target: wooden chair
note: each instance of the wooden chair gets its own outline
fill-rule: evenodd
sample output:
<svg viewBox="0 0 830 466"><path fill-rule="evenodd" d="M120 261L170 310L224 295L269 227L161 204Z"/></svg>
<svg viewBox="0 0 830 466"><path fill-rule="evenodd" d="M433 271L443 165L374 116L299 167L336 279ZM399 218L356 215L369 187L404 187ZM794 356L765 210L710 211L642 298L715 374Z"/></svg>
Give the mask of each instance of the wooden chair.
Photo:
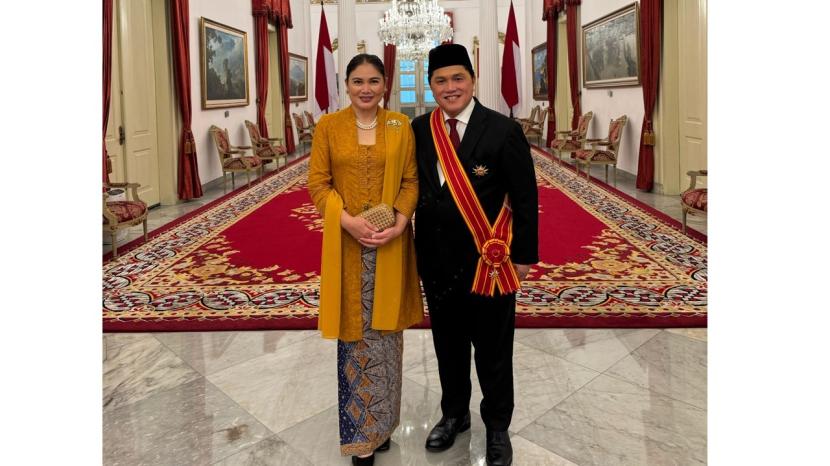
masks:
<svg viewBox="0 0 830 466"><path fill-rule="evenodd" d="M306 111L303 111L306 121L306 125L311 131L312 135L313 135L316 128L316 123L314 120L313 116L310 112Z"/></svg>
<svg viewBox="0 0 830 466"><path fill-rule="evenodd" d="M232 187L235 188L235 173L240 172L245 172L248 186L250 186L250 173L259 171L262 175L263 163L256 155L245 156L245 151L252 148L249 146L231 146L227 130L211 125L209 130L216 146L223 173L223 182L226 187L226 173L231 173L232 177Z"/></svg>
<svg viewBox="0 0 830 466"><path fill-rule="evenodd" d="M292 117L297 130L298 136L298 143L305 141L311 142L313 138L313 135L310 128L304 123L303 118L296 114L297 113L292 113Z"/></svg>
<svg viewBox="0 0 830 466"><path fill-rule="evenodd" d="M287 149L282 145L282 138L268 138L262 137L258 126L249 120L245 120L245 125L248 131L249 136L254 149L254 154L261 159L264 165L272 161L276 161L278 169L280 165L280 159L284 167L286 160Z"/></svg>
<svg viewBox="0 0 830 466"><path fill-rule="evenodd" d="M586 143L593 147L590 149L581 149L571 153L571 157L576 164L577 172L577 177L579 174L579 166L583 164L586 168L586 180L590 183L590 169L592 165L605 165L605 181L608 182L608 166L614 166L614 185L616 188L616 166L620 142L628 117L624 115L612 121L609 126L609 134L607 139L586 139ZM603 147L606 149L599 149Z"/></svg>
<svg viewBox="0 0 830 466"><path fill-rule="evenodd" d="M536 105L531 109L531 113L529 117L527 118L516 118L516 119L519 123L523 125L531 122L535 122L538 114L540 110L540 106Z"/></svg>
<svg viewBox="0 0 830 466"><path fill-rule="evenodd" d="M546 109L540 109L536 114L536 121L528 121L522 124L522 128L526 138L536 137L539 144L541 144L541 140L544 130L545 122L548 116L548 113L553 110L550 108Z"/></svg>
<svg viewBox="0 0 830 466"><path fill-rule="evenodd" d="M137 190L140 185L137 183L107 183L103 186L106 188L103 194L103 230L110 233L112 240L112 246L113 258L118 258L117 243L117 232L122 229L134 226L139 224L143 224L144 239L145 243L148 238L147 218L148 210L146 203L140 200ZM126 192L129 188L127 200L122 201L109 201L107 190L111 188L123 188Z"/></svg>
<svg viewBox="0 0 830 466"><path fill-rule="evenodd" d="M707 188L696 188L696 178L699 176L706 177L708 174L708 170L700 170L696 171L688 171L687 175L691 177L690 187L681 194L682 216L682 230L685 235L687 228L687 215L689 214L706 216L708 204L708 195Z"/></svg>
<svg viewBox="0 0 830 466"><path fill-rule="evenodd" d="M561 135L552 141L550 147L558 159L560 164L562 164L562 152L570 153L584 148L590 123L593 117L593 112L589 112L580 116L577 129L573 130L556 131L555 135Z"/></svg>

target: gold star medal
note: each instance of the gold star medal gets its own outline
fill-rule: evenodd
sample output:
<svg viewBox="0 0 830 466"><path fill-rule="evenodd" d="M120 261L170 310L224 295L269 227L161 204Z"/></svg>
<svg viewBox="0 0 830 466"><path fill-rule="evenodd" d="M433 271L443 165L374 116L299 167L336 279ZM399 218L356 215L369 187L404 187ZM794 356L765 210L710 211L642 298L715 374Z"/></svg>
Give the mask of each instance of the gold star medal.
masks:
<svg viewBox="0 0 830 466"><path fill-rule="evenodd" d="M474 167L473 172L476 176L482 177L488 174L488 168L482 165L478 165Z"/></svg>

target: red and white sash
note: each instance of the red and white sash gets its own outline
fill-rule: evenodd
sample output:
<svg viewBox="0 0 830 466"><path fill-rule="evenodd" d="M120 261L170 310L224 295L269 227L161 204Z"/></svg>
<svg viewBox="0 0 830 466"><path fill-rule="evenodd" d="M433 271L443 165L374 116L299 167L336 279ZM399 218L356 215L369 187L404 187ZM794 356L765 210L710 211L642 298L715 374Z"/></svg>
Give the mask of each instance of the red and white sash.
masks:
<svg viewBox="0 0 830 466"><path fill-rule="evenodd" d="M430 123L437 154L448 185L455 202L474 238L480 256L471 292L492 297L497 286L501 294L509 294L519 289L521 285L510 258L510 245L512 241L512 211L507 200L499 213L494 225L491 226L452 145L444 123L443 112L437 108L431 114Z"/></svg>

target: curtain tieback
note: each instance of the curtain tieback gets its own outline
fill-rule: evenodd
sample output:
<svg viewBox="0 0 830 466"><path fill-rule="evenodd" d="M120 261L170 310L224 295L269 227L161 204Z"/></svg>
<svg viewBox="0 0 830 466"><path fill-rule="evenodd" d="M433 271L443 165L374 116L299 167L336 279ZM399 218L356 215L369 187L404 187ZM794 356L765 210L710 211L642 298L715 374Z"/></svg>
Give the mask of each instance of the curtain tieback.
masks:
<svg viewBox="0 0 830 466"><path fill-rule="evenodd" d="M646 122L646 128L643 133L643 145L648 146L654 146L656 142L656 137L652 127L651 126L651 122Z"/></svg>
<svg viewBox="0 0 830 466"><path fill-rule="evenodd" d="M186 129L184 137L185 137L184 150L185 155L191 155L195 153L195 143L192 131Z"/></svg>

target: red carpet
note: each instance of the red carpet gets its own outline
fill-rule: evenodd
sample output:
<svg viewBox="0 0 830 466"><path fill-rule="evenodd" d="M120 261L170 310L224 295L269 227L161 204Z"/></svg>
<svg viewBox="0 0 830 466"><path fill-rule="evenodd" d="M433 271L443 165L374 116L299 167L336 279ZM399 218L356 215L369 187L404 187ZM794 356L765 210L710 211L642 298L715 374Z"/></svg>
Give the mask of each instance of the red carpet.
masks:
<svg viewBox="0 0 830 466"><path fill-rule="evenodd" d="M104 331L224 330L243 329L316 329L322 223L305 189L307 159L247 189L236 191L153 233L149 244L128 245L119 259L104 263L103 312ZM540 263L533 269L517 299L517 327L685 327L706 325L706 248L704 235L693 238L680 234L677 222L607 186L577 180L571 172L558 167L539 151L534 150L540 189Z"/></svg>

